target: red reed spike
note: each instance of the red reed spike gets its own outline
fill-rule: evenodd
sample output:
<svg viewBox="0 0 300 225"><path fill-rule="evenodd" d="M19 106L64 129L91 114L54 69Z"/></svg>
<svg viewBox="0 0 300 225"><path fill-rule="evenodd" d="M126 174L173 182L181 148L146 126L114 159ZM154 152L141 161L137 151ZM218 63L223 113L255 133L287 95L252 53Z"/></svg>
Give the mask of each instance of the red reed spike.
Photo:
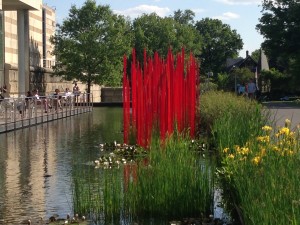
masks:
<svg viewBox="0 0 300 225"><path fill-rule="evenodd" d="M185 67L185 55L184 48L176 57L176 61L174 61L174 57L170 49L165 62L160 58L157 52L154 53L154 58L147 58L146 50L144 50L143 70L138 62L136 64L136 57L135 48L132 51L131 76L131 87L132 115L131 122L134 134L136 135L136 141L138 145L146 147L150 144L152 129L159 129L161 139L163 140L174 131L176 125L179 132L189 129L192 138L195 134L195 115L197 98L198 74L197 69L198 69L196 61L192 54L191 54ZM130 122L130 91L129 81L126 74L126 61L124 56L123 92L124 116L124 142L128 141Z"/></svg>
<svg viewBox="0 0 300 225"><path fill-rule="evenodd" d="M124 143L128 144L129 139L129 135L130 117L129 111L130 109L130 100L129 95L130 97L129 89L129 85L126 72L127 68L127 59L126 55L124 55L123 60L123 122L124 128L123 126L124 134Z"/></svg>

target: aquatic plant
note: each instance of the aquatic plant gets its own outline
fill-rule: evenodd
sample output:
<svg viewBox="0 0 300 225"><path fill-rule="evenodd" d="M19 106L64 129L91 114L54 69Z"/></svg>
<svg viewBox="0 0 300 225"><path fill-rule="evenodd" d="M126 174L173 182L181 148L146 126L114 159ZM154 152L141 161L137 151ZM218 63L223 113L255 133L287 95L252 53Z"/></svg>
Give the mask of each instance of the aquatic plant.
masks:
<svg viewBox="0 0 300 225"><path fill-rule="evenodd" d="M235 192L234 196L237 207L241 210L243 220L245 224L290 224L295 225L300 223L300 206L299 201L300 197L299 188L300 183L299 180L300 172L298 168L300 161L299 153L300 147L300 143L299 128L295 131L290 130L290 121L286 120L285 126L277 128L267 125L263 126L259 135L251 138L243 145L237 145L223 149L221 154L223 167L219 171Z"/></svg>
<svg viewBox="0 0 300 225"><path fill-rule="evenodd" d="M127 199L130 203L131 209L135 215L148 215L174 217L192 216L204 214L209 215L212 211L213 189L213 184L214 180L212 175L214 170L214 164L208 160L202 161L195 156L195 150L190 148L190 140L185 137L175 135L167 139L163 143L158 140L152 141L149 159L145 165L137 167L137 181L129 183L128 192L129 199Z"/></svg>
<svg viewBox="0 0 300 225"><path fill-rule="evenodd" d="M252 133L251 126L253 129L253 125L258 122L258 131L262 124L265 124L270 117L267 110L264 109L260 104L255 101L252 101L242 96L238 96L233 93L221 91L208 91L201 94L200 99L201 104L198 104L197 113L198 132L203 131L207 132L205 134L211 135L212 130L216 131L216 124L219 120L219 124L225 123L221 125L223 129L221 133L224 131L228 134L223 136L224 138L231 137L230 133L234 135L239 135L240 132L247 135ZM213 141L217 141L218 139L213 139ZM230 120L226 121L228 117Z"/></svg>
<svg viewBox="0 0 300 225"><path fill-rule="evenodd" d="M129 162L121 165L119 169L113 167L109 170L104 168L96 170L90 166L74 170L74 207L76 211L86 215L96 220L115 221L122 217L128 220L147 217L173 219L180 218L180 219L191 216L199 217L202 215L207 217L212 213L213 185L214 180L213 177L214 165L205 160L201 160L198 153L199 143L191 141L188 137L179 136L167 138L163 143L157 138L152 142L148 156L142 160L133 163Z"/></svg>

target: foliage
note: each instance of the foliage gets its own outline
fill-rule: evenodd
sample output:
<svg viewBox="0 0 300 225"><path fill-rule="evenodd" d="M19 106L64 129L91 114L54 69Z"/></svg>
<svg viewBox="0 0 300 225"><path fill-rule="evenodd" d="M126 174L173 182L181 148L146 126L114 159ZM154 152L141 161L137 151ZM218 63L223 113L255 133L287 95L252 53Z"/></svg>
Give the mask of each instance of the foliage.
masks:
<svg viewBox="0 0 300 225"><path fill-rule="evenodd" d="M190 25L194 24L194 20L195 14L192 10L186 10L183 12L180 10L176 10L178 11L175 11L173 16L174 20L181 24L186 24L184 25L192 24Z"/></svg>
<svg viewBox="0 0 300 225"><path fill-rule="evenodd" d="M270 85L267 87L265 87L270 93L272 99L276 99L283 96L285 94L289 94L288 92L290 91L291 93L292 89L287 89L287 86L292 87L293 85L293 81L291 78L279 71L274 68L269 69L271 70L265 71L261 71L261 80L263 80L266 85Z"/></svg>
<svg viewBox="0 0 300 225"><path fill-rule="evenodd" d="M300 45L299 41L300 35L300 28L299 30L300 22L299 18L300 10L299 0L264 0L262 5L263 7L263 13L257 28L264 37L265 40L262 44L263 49L265 50L268 57L273 63L272 67L274 67L282 71L286 71L286 73L291 73L299 82L300 67L299 69L300 59Z"/></svg>
<svg viewBox="0 0 300 225"><path fill-rule="evenodd" d="M234 119L237 114L242 115L245 120L250 121L253 116L257 116L257 113L262 110L260 105L256 102L245 98L240 96L236 96L235 94L230 92L216 91L205 92L205 93L201 94L200 99L200 103L197 110L200 117L199 126L199 130L206 130L210 132L215 124L218 120L226 115L231 115ZM233 124L236 124L237 121L232 121Z"/></svg>
<svg viewBox="0 0 300 225"><path fill-rule="evenodd" d="M222 169L219 170L220 174L231 186L236 192L234 200L243 213L244 224L290 224L294 225L299 224L300 212L299 201L300 197L298 189L299 185L299 172L298 168L300 161L299 155L300 143L299 128L294 132L290 130L290 121L286 120L285 126L277 129L273 130L272 126L263 126L258 135L250 137L248 141L243 145L238 145L226 147L226 143L221 149Z"/></svg>
<svg viewBox="0 0 300 225"><path fill-rule="evenodd" d="M230 90L229 86L230 80L230 75L227 73L219 73L218 72L216 81L219 89L222 90Z"/></svg>
<svg viewBox="0 0 300 225"><path fill-rule="evenodd" d="M212 212L213 188L213 178L211 175L214 170L214 164L210 160L202 161L195 154L196 146L191 145L192 141L183 136L179 136L175 135L166 140L163 144L158 138L152 141L150 149L150 156L148 165L139 165L137 172L137 182L130 183L128 195L134 213L138 215L151 216L155 216L179 219L183 217L196 216L202 213L207 216Z"/></svg>
<svg viewBox="0 0 300 225"><path fill-rule="evenodd" d="M218 85L217 84L212 82L211 79L206 78L205 82L204 79L202 83L201 81L199 86L200 90L202 93L208 91L216 91L218 89Z"/></svg>
<svg viewBox="0 0 300 225"><path fill-rule="evenodd" d="M137 18L133 22L133 26L134 46L137 52L137 57L138 61L143 62L143 52L145 48L148 54L152 55L157 51L160 55L164 57L167 55L169 48L171 48L173 52L180 52L182 47L184 47L187 53L191 52L195 55L200 54L201 44L202 44L201 37L198 33L193 27L189 25L176 22L173 18L169 17L161 18L157 14L154 13L150 14L145 14Z"/></svg>
<svg viewBox="0 0 300 225"><path fill-rule="evenodd" d="M139 219L148 218L179 219L191 216L197 216L202 215L207 216L212 213L213 190L214 176L213 178L214 164L213 159L209 160L202 160L198 154L199 150L199 145L184 135L173 134L175 136L170 137L163 143L157 138L153 138L148 157L137 162L129 162L120 166L120 170L115 167L109 169L88 167L81 165L76 166L73 170L74 176L73 198L76 212L87 215L97 221L112 222L109 224L117 224L117 220L121 219L123 215L127 215L123 222L132 218ZM127 224L133 224L133 221L127 221Z"/></svg>
<svg viewBox="0 0 300 225"><path fill-rule="evenodd" d="M201 61L201 69L202 73L206 73L211 71L215 73L223 72L225 65L227 58L233 58L237 56L239 51L243 48L243 43L241 38L239 34L237 34L236 30L232 30L228 24L223 24L221 20L215 19L206 18L196 22L195 27L200 34L204 40L202 50L200 57Z"/></svg>
<svg viewBox="0 0 300 225"><path fill-rule="evenodd" d="M251 56L255 62L258 62L260 58L261 50L259 49L257 49L251 53Z"/></svg>
<svg viewBox="0 0 300 225"><path fill-rule="evenodd" d="M51 42L56 46L53 52L57 57L58 62L54 67L55 75L61 76L67 80L71 80L75 79L88 84L88 93L92 84L99 84L115 86L121 84L122 66L122 58L124 53L128 52L130 44L130 27L123 17L115 15L108 6L96 5L96 0L87 0L80 9L73 5L69 12L69 17L64 20L61 25L58 25L57 33L51 38Z"/></svg>
<svg viewBox="0 0 300 225"><path fill-rule="evenodd" d="M242 84L246 85L249 81L250 79L254 79L254 74L248 68L244 67L240 68L235 68L228 73L218 73L216 80L216 82L218 85L220 90L229 91L235 91L235 81L238 86L238 84Z"/></svg>
<svg viewBox="0 0 300 225"><path fill-rule="evenodd" d="M245 67L241 68L235 68L231 73L231 79L230 79L232 84L234 84L234 78L236 75L237 83L237 84L241 84L245 83L245 84L249 82L250 79L254 79L254 73L249 69Z"/></svg>

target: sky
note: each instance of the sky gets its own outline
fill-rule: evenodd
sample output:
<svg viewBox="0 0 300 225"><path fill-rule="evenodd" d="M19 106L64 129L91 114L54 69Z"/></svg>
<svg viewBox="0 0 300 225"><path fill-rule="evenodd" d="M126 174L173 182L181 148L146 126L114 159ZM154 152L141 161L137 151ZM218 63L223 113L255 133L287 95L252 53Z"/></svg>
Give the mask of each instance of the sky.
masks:
<svg viewBox="0 0 300 225"><path fill-rule="evenodd" d="M96 0L97 4L105 5L109 5L114 12L121 15L128 16L132 19L136 18L144 13L148 14L154 12L162 17L166 16L173 15L174 11L179 10L183 11L187 9L194 11L195 15L194 21L198 21L204 18L220 19L225 24L227 24L241 36L244 44L243 48L239 53L240 57L245 57L247 49L250 55L255 50L260 48L261 43L263 42L263 38L255 28L258 23L261 16L261 0ZM56 22L61 23L66 18L72 5L74 5L79 9L86 0L43 0L43 3L48 5L56 10Z"/></svg>

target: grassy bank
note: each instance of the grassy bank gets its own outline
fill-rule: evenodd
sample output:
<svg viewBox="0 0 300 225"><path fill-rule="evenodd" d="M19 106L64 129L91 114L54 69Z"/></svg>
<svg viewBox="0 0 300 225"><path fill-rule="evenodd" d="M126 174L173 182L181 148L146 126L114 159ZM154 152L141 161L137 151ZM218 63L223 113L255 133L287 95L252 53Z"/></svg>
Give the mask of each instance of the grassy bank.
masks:
<svg viewBox="0 0 300 225"><path fill-rule="evenodd" d="M219 175L226 185L224 189L228 188L230 194L244 224L250 225L265 224L290 224L295 225L300 223L300 195L298 190L300 173L298 167L300 162L299 147L299 130L295 131L290 130L290 121L286 121L284 126L273 131L273 126L268 115L260 105L255 102L250 102L227 93L207 93L202 99L201 109L202 115L209 111L203 118L209 118L209 122L211 130L220 158L218 170Z"/></svg>

